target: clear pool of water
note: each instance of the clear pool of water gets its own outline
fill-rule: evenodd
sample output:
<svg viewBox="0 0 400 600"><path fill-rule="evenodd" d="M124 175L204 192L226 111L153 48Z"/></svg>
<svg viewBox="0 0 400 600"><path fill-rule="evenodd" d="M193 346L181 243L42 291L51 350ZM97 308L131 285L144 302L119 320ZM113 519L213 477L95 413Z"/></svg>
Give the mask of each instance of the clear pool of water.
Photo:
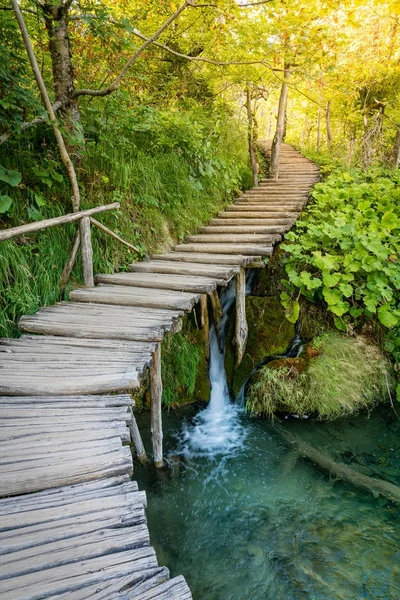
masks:
<svg viewBox="0 0 400 600"><path fill-rule="evenodd" d="M265 421L248 419L240 414L236 426L244 428L240 444L214 455L181 450L194 413L193 407L185 415L172 413L164 416L165 446L169 467L158 472L152 468L137 467L135 476L148 496L148 519L152 543L156 549L160 563L169 567L173 575L184 574L196 600L351 600L359 599L400 600L400 525L398 505L342 482L332 480L312 464L301 459L284 442L279 428ZM380 476L400 485L400 424L388 408L383 407L371 414L327 424L309 421L286 420L282 425L319 449L371 476ZM150 448L148 416L144 414L138 421L146 444Z"/></svg>

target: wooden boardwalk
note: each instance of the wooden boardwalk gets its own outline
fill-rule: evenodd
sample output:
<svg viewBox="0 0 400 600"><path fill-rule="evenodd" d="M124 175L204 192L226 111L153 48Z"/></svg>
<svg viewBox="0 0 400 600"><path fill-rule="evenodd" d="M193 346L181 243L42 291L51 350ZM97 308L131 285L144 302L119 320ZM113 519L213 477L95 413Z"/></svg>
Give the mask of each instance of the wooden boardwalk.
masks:
<svg viewBox="0 0 400 600"><path fill-rule="evenodd" d="M264 180L260 186L243 194L196 234L189 237L172 251L131 266L131 272L96 276L96 287L76 289L70 294L71 301L40 309L36 314L23 317L20 322L21 338L0 340L0 597L5 600L52 598L74 600L98 599L187 600L193 597L183 577L169 578L168 569L159 566L149 540L145 514L146 498L131 478L133 467L129 444L135 433L131 396L123 392L137 388L145 372L157 360L159 345L165 334L179 330L182 316L199 302L206 307L209 294L215 306L217 288L228 284L233 277L240 281L247 266L263 266L262 258L272 254L274 246L298 217L312 186L319 177L317 167L290 146L282 145L279 181Z"/></svg>

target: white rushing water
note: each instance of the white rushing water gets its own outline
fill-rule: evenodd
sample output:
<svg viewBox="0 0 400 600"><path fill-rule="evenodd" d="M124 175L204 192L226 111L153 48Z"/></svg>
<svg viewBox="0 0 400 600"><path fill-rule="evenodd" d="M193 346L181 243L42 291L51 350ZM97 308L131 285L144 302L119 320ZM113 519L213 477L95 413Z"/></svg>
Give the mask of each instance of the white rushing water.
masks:
<svg viewBox="0 0 400 600"><path fill-rule="evenodd" d="M223 315L219 325L219 332L218 336L214 325L210 329L210 375L211 389L210 402L206 409L200 412L191 423L185 423L182 429L179 446L179 452L187 457L194 456L203 456L211 458L218 456L235 454L236 450L240 449L246 436L246 432L241 422L240 416L243 411L239 406L232 404L229 394L224 364L224 353L225 331L230 309L235 300L235 286L233 281L221 298Z"/></svg>

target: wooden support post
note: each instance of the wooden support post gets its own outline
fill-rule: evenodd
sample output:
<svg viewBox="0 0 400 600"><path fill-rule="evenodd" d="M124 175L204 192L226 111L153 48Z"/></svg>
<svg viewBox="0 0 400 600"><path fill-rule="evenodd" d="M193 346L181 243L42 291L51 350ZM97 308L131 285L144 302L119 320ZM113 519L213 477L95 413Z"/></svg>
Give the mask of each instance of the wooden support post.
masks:
<svg viewBox="0 0 400 600"><path fill-rule="evenodd" d="M135 448L138 459L140 463L144 464L148 462L148 458L144 446L140 433L135 417L132 409L132 419L130 425L130 431L133 444Z"/></svg>
<svg viewBox="0 0 400 600"><path fill-rule="evenodd" d="M164 464L163 457L163 451L162 442L163 438L162 421L162 408L161 404L162 396L161 359L161 346L159 343L153 355L153 363L150 369L150 387L151 409L151 427L153 451L154 463L157 468L161 468Z"/></svg>
<svg viewBox="0 0 400 600"><path fill-rule="evenodd" d="M83 270L84 282L87 287L94 287L93 262L93 252L91 240L90 225L90 219L87 215L81 219L80 226L81 246Z"/></svg>
<svg viewBox="0 0 400 600"><path fill-rule="evenodd" d="M215 290L210 294L210 298L213 312L214 324L217 329L218 329L220 322L223 313L218 294L217 290Z"/></svg>
<svg viewBox="0 0 400 600"><path fill-rule="evenodd" d="M208 305L208 301L207 294L202 294L200 299L201 319L201 327L203 331L204 337L204 341L206 352L206 357L209 358L209 324Z"/></svg>
<svg viewBox="0 0 400 600"><path fill-rule="evenodd" d="M80 234L79 229L75 238L71 253L64 267L61 278L60 287L64 288L69 278L75 263L79 249L80 245Z"/></svg>
<svg viewBox="0 0 400 600"><path fill-rule="evenodd" d="M246 297L245 293L246 283L246 270L242 267L239 274L236 277L236 322L235 333L236 355L236 364L239 365L243 358L248 336L248 328L246 316Z"/></svg>

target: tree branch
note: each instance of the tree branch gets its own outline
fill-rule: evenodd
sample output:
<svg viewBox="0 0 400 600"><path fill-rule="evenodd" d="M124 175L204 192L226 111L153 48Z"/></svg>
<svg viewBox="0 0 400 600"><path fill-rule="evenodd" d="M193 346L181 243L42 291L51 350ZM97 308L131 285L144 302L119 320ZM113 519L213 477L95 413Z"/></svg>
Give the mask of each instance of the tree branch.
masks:
<svg viewBox="0 0 400 600"><path fill-rule="evenodd" d="M22 133L24 130L37 125L41 123L45 122L49 115L46 114L35 118L31 121L22 123L20 127L18 134ZM3 133L0 137L0 146L11 137L15 132L10 131ZM56 101L52 106L53 111L56 112L62 107L62 103L60 101Z"/></svg>
<svg viewBox="0 0 400 600"><path fill-rule="evenodd" d="M172 22L176 20L185 9L189 6L195 6L193 0L185 0L184 4L179 9L149 38L142 45L132 56L127 62L117 77L111 85L105 88L99 90L85 89L77 90L73 96L76 97L84 95L97 96L107 96L116 90L130 68L147 47L148 47L157 40L160 35L167 29Z"/></svg>
<svg viewBox="0 0 400 600"><path fill-rule="evenodd" d="M191 61L199 62L203 62L214 65L218 66L241 65L266 64L265 60L243 61L217 61L210 59L197 56L196 57L184 54L176 51L164 44L157 42L153 42L153 45L158 47L178 57ZM148 40L148 38L136 29L132 31L133 34L143 40ZM280 71L283 69L274 69L270 67L271 69Z"/></svg>

